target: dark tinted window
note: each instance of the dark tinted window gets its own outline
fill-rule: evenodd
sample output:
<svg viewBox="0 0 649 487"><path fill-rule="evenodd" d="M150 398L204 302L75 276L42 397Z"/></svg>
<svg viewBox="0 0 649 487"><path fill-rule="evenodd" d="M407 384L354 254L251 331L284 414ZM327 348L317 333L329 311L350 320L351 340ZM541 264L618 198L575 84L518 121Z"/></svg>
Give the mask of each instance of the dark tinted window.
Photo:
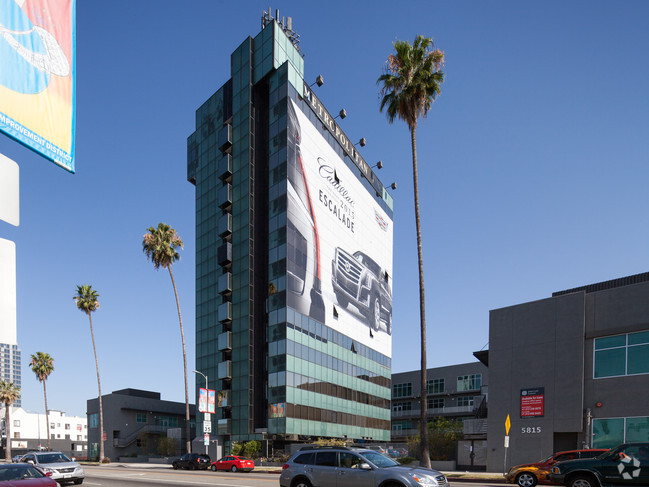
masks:
<svg viewBox="0 0 649 487"><path fill-rule="evenodd" d="M304 453L299 455L294 459L294 463L301 464L313 464L314 462L314 458L315 454L313 452L309 453Z"/></svg>
<svg viewBox="0 0 649 487"><path fill-rule="evenodd" d="M578 457L577 456L576 452L570 452L572 453L567 453L559 455L555 458L556 463L557 462L574 459Z"/></svg>
<svg viewBox="0 0 649 487"><path fill-rule="evenodd" d="M604 452L596 450L591 450L593 451L582 451L580 455L581 458L593 458L598 456L602 454Z"/></svg>
<svg viewBox="0 0 649 487"><path fill-rule="evenodd" d="M316 465L323 466L331 466L335 467L337 464L337 452L330 451L328 452L318 452L316 455Z"/></svg>

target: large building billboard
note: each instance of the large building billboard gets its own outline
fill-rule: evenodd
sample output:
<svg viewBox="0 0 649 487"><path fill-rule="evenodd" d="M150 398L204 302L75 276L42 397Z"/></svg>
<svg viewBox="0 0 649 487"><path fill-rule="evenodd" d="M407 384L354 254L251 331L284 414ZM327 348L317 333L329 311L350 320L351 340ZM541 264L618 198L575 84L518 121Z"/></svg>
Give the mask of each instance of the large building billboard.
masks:
<svg viewBox="0 0 649 487"><path fill-rule="evenodd" d="M307 315L387 356L391 355L392 300L392 257L393 225L392 220L297 105L291 100L288 107L287 194L287 305Z"/></svg>
<svg viewBox="0 0 649 487"><path fill-rule="evenodd" d="M74 172L75 87L75 0L0 0L0 129L18 141L71 172Z"/></svg>

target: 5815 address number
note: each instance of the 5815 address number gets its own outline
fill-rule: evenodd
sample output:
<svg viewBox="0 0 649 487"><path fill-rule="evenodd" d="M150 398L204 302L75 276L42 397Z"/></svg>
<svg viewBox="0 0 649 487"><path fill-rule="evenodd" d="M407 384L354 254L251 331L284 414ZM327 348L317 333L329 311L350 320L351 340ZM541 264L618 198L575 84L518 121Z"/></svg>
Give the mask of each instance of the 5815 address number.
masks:
<svg viewBox="0 0 649 487"><path fill-rule="evenodd" d="M521 433L524 434L537 434L542 432L542 430L540 426L536 427L522 427L521 429Z"/></svg>

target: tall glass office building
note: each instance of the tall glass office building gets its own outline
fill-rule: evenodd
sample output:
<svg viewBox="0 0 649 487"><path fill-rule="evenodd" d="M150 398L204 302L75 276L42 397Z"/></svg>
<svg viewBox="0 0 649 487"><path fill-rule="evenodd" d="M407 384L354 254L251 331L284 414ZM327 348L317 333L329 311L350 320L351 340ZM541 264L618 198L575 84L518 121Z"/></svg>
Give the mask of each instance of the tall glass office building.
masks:
<svg viewBox="0 0 649 487"><path fill-rule="evenodd" d="M216 390L216 410L212 435L228 448L231 441L272 440L277 449L288 443L327 437L388 441L390 437L392 294L392 198L344 132L304 81L304 63L293 30L265 14L262 31L254 38L249 37L231 54L231 78L196 111L196 130L188 139L188 179L196 188L196 368L209 377L209 388ZM203 416L199 414L196 430L201 431Z"/></svg>

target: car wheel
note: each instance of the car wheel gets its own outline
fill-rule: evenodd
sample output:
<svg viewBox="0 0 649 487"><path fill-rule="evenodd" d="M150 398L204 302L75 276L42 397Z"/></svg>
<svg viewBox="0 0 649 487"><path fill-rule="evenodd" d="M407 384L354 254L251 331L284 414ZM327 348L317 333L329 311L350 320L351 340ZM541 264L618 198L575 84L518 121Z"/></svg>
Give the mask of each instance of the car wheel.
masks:
<svg viewBox="0 0 649 487"><path fill-rule="evenodd" d="M311 483L306 479L305 478L301 478L297 480L292 484L292 487L312 487Z"/></svg>
<svg viewBox="0 0 649 487"><path fill-rule="evenodd" d="M74 484L77 485L79 485L83 483L83 479L76 479L78 480L74 480Z"/></svg>
<svg viewBox="0 0 649 487"><path fill-rule="evenodd" d="M523 472L516 476L515 482L518 486L523 487L534 487L537 483L537 479L535 475L529 472Z"/></svg>
<svg viewBox="0 0 649 487"><path fill-rule="evenodd" d="M378 296L374 295L372 299L370 313L371 311L371 326L374 331L378 331L380 327L381 308L381 304Z"/></svg>
<svg viewBox="0 0 649 487"><path fill-rule="evenodd" d="M214 472L218 471L217 470L216 465L212 464L214 465L211 465L211 470Z"/></svg>
<svg viewBox="0 0 649 487"><path fill-rule="evenodd" d="M585 475L578 475L571 480L569 486L572 487L599 487L595 480L591 476Z"/></svg>
<svg viewBox="0 0 649 487"><path fill-rule="evenodd" d="M234 465L232 465L231 470L233 473L236 472L237 472L237 467Z"/></svg>
<svg viewBox="0 0 649 487"><path fill-rule="evenodd" d="M176 470L178 469L178 464L174 462L172 465L173 469Z"/></svg>

